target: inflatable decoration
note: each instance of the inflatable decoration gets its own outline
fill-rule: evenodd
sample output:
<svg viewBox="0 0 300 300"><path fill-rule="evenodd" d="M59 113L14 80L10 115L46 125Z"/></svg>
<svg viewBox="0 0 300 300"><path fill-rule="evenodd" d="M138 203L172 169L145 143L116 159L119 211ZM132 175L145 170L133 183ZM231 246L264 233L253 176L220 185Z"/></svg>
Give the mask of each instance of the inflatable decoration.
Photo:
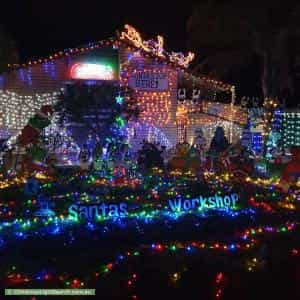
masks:
<svg viewBox="0 0 300 300"><path fill-rule="evenodd" d="M37 141L39 137L40 132L47 126L51 123L50 122L49 117L52 115L53 111L52 107L48 105L41 107L41 110L36 113L29 121L28 125L25 126L21 133L18 140L22 146L26 146L29 144L35 144Z"/></svg>
<svg viewBox="0 0 300 300"><path fill-rule="evenodd" d="M22 131L20 136L19 137L19 141L22 146L25 146L29 144L33 144L36 143L39 137L39 131L32 127L33 126L27 125L26 125Z"/></svg>
<svg viewBox="0 0 300 300"><path fill-rule="evenodd" d="M51 106L47 105L41 108L29 121L28 124L23 129L20 136L18 137L18 141L21 146L25 147L27 152L24 157L22 163L22 167L23 171L26 171L32 174L37 171L45 171L44 163L46 158L47 153L45 149L40 145L39 140L40 134L43 129L51 123L50 118L53 114L53 110Z"/></svg>

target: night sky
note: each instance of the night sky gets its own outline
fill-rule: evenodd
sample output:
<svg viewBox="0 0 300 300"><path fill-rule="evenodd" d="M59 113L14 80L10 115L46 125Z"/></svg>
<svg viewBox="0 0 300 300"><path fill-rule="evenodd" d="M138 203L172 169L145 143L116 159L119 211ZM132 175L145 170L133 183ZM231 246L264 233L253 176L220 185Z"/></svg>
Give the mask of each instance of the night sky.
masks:
<svg viewBox="0 0 300 300"><path fill-rule="evenodd" d="M1 17L0 22L4 25L4 29L15 39L20 53L21 61L33 58L37 58L51 54L55 51L71 47L75 47L93 41L98 41L109 37L114 36L115 30L122 29L125 23L131 24L139 30L145 38L151 38L159 34L165 37L166 48L170 50L182 51L186 49L187 40L186 31L186 22L192 11L192 4L194 1L188 0L183 2L183 5L173 4L177 1L152 0L130 1L94 0L66 1L67 0L28 0L24 1L20 0L10 0L6 6L6 10L1 9Z"/></svg>

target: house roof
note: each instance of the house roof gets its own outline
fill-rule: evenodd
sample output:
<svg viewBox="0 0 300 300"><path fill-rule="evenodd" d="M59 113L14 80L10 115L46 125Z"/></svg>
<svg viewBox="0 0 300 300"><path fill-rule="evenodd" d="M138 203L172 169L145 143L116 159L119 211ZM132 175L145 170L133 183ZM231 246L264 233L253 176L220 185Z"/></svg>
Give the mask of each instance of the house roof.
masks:
<svg viewBox="0 0 300 300"><path fill-rule="evenodd" d="M232 92L232 88L234 88L234 86L211 78L206 76L197 76L185 71L182 75L181 78L181 82L186 83L189 85L194 85L196 89L197 88L201 86L205 86L209 89L214 90L216 90L220 92Z"/></svg>
<svg viewBox="0 0 300 300"><path fill-rule="evenodd" d="M118 32L116 37L112 37L101 41L89 43L89 44L56 52L46 57L37 59L30 60L25 63L19 64L9 64L8 67L12 70L40 64L55 60L64 57L87 52L96 49L107 47L117 47L124 46L133 51L139 51L145 56L162 62L170 66L181 69L184 71L184 77L187 79L192 79L216 89L223 91L230 91L233 86L204 76L195 76L190 73L185 71L184 70L189 67L189 63L194 59L194 54L190 52L186 55L179 52L167 52L163 47L163 37L157 35L157 40L143 40L139 32L133 27L129 25L125 25L124 31Z"/></svg>

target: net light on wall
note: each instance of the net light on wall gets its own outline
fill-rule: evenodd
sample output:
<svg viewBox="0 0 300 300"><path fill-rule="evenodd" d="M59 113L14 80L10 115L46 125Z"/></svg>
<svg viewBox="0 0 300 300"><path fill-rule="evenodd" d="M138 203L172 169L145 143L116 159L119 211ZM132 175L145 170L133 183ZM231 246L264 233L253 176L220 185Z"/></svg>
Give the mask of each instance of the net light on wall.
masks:
<svg viewBox="0 0 300 300"><path fill-rule="evenodd" d="M300 113L298 112L285 112L283 115L283 128L284 146L300 146Z"/></svg>

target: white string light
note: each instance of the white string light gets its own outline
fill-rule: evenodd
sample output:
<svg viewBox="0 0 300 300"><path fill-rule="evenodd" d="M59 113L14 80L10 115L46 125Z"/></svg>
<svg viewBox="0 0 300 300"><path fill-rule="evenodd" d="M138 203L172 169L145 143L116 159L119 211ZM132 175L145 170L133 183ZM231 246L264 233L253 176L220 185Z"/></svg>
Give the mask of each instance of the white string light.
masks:
<svg viewBox="0 0 300 300"><path fill-rule="evenodd" d="M34 116L37 111L44 105L53 105L57 102L59 93L57 92L40 94L30 95L21 95L16 93L12 91L4 90L0 90L0 126L8 129L12 134L8 144L14 143L17 137L21 132L23 128L27 125L30 118Z"/></svg>

